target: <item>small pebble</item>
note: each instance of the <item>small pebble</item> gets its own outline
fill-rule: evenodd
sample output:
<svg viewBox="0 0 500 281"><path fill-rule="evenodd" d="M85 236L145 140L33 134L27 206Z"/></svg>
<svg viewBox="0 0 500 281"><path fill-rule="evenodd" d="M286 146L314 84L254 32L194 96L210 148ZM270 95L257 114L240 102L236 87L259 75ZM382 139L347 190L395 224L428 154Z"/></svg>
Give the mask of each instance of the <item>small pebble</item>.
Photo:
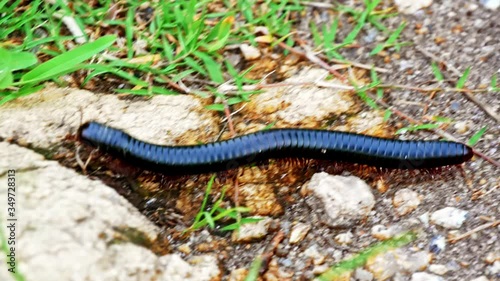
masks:
<svg viewBox="0 0 500 281"><path fill-rule="evenodd" d="M494 10L500 7L500 0L480 0L480 3L485 7L491 10Z"/></svg>
<svg viewBox="0 0 500 281"><path fill-rule="evenodd" d="M304 255L307 257L311 258L313 260L313 264L318 265L322 264L325 260L326 257L318 251L318 246L315 244L314 244L308 248L304 251Z"/></svg>
<svg viewBox="0 0 500 281"><path fill-rule="evenodd" d="M395 0L394 2L401 13L408 14L413 14L417 12L419 10L423 8L427 7L431 5L433 1L431 0Z"/></svg>
<svg viewBox="0 0 500 281"><path fill-rule="evenodd" d="M436 211L432 213L430 218L432 223L449 229L456 229L461 227L463 223L467 218L469 212L467 211L452 207L446 207Z"/></svg>
<svg viewBox="0 0 500 281"><path fill-rule="evenodd" d="M239 229L234 231L232 235L232 241L237 242L249 242L255 240L261 239L267 235L269 226L272 220L272 219L268 217L263 217L260 221L253 223L243 224Z"/></svg>
<svg viewBox="0 0 500 281"><path fill-rule="evenodd" d="M469 281L490 281L487 277L483 275L484 276L480 276Z"/></svg>
<svg viewBox="0 0 500 281"><path fill-rule="evenodd" d="M254 60L260 57L261 55L260 51L255 47L247 44L241 44L240 47L240 49L243 55L246 60Z"/></svg>
<svg viewBox="0 0 500 281"><path fill-rule="evenodd" d="M372 281L373 279L373 274L370 272L362 268L357 268L355 272L355 279L358 281Z"/></svg>
<svg viewBox="0 0 500 281"><path fill-rule="evenodd" d="M335 241L340 244L346 245L352 243L353 234L349 231L349 232L339 234L335 237Z"/></svg>
<svg viewBox="0 0 500 281"><path fill-rule="evenodd" d="M396 209L397 212L400 216L408 214L415 210L421 202L421 199L418 193L412 190L408 189L401 189L396 192L393 199L393 204Z"/></svg>
<svg viewBox="0 0 500 281"><path fill-rule="evenodd" d="M311 228L311 226L307 224L301 223L299 222L293 226L290 234L290 238L289 240L290 244L295 244L301 242L305 237L310 230Z"/></svg>
<svg viewBox="0 0 500 281"><path fill-rule="evenodd" d="M443 281L444 279L442 277L424 272L418 272L413 274L412 273L411 281Z"/></svg>
<svg viewBox="0 0 500 281"><path fill-rule="evenodd" d="M438 264L431 264L429 267L429 271L435 274L440 275L445 275L449 270L447 266L446 265Z"/></svg>

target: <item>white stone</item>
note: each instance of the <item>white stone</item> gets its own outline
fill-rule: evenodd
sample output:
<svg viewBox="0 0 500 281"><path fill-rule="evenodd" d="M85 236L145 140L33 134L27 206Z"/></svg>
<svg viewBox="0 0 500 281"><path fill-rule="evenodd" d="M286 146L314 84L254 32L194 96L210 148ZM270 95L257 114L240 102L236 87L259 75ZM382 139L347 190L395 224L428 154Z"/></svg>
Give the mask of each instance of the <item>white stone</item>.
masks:
<svg viewBox="0 0 500 281"><path fill-rule="evenodd" d="M338 234L335 238L335 240L337 243L346 245L352 243L353 234L349 231L345 233L342 233Z"/></svg>
<svg viewBox="0 0 500 281"><path fill-rule="evenodd" d="M429 271L435 274L440 275L445 275L449 270L447 266L446 265L438 264L431 264L429 267Z"/></svg>
<svg viewBox="0 0 500 281"><path fill-rule="evenodd" d="M7 182L6 175L7 169L15 169L18 188L16 194L20 220L17 231L17 244L22 246L17 248L18 268L28 281L69 280L209 280L220 275L217 260L209 256L196 257L207 261L203 263L182 262L184 267L174 267L172 262L162 264L161 260L182 259L179 255L170 255L159 257L147 248L126 242L116 244L112 241L118 234L115 229L132 229L143 234L145 238L154 241L159 231L157 227L141 214L124 198L98 180L92 180L60 165L55 161L46 161L43 156L28 149L0 141L0 182ZM12 276L8 275L4 255L0 255L0 280L12 280ZM6 198L7 189L0 187L0 198ZM173 278L172 271L189 273ZM0 217L5 217L6 208L0 208ZM5 229L3 221L1 227Z"/></svg>
<svg viewBox="0 0 500 281"><path fill-rule="evenodd" d="M240 47L240 49L243 55L246 60L253 60L258 58L261 56L261 52L256 47L246 44L241 44Z"/></svg>
<svg viewBox="0 0 500 281"><path fill-rule="evenodd" d="M487 277L483 275L484 276L480 276L471 280L472 281L490 281Z"/></svg>
<svg viewBox="0 0 500 281"><path fill-rule="evenodd" d="M420 197L418 193L412 190L408 189L401 189L396 192L393 199L393 204L395 207L398 214L402 216L412 212L413 211L417 208L421 201Z"/></svg>
<svg viewBox="0 0 500 281"><path fill-rule="evenodd" d="M436 211L432 213L430 218L432 223L449 229L455 229L460 228L464 221L467 219L468 211L463 210L452 207L446 207Z"/></svg>
<svg viewBox="0 0 500 281"><path fill-rule="evenodd" d="M290 244L294 244L298 243L303 240L311 228L311 226L307 224L302 223L298 223L293 226L291 231L289 240Z"/></svg>
<svg viewBox="0 0 500 281"><path fill-rule="evenodd" d="M491 10L496 10L499 6L500 8L500 0L480 0L481 4L485 7Z"/></svg>
<svg viewBox="0 0 500 281"><path fill-rule="evenodd" d="M396 0L394 1L397 6L399 11L406 14L412 14L423 8L427 7L431 5L433 1L431 0Z"/></svg>
<svg viewBox="0 0 500 281"><path fill-rule="evenodd" d="M313 194L322 201L326 213L329 218L328 223L333 226L343 226L351 224L358 220L368 216L375 204L375 200L370 187L365 182L358 178L353 176L346 177L338 176L334 176L321 172L313 175L310 181L306 184L306 188L313 191Z"/></svg>
<svg viewBox="0 0 500 281"><path fill-rule="evenodd" d="M357 281L372 281L373 279L373 274L370 272L362 268L357 268L354 276Z"/></svg>
<svg viewBox="0 0 500 281"><path fill-rule="evenodd" d="M239 229L235 230L232 235L232 240L236 242L247 242L255 240L260 239L267 235L270 223L272 222L272 219L268 217L261 217L257 216L253 218L260 218L262 219L254 223L249 223L241 225Z"/></svg>
<svg viewBox="0 0 500 281"><path fill-rule="evenodd" d="M444 279L442 277L424 272L417 272L413 274L412 273L411 281L444 281Z"/></svg>
<svg viewBox="0 0 500 281"><path fill-rule="evenodd" d="M431 259L432 255L425 251L413 252L400 248L398 249L392 250L377 256L373 259L369 259L366 265L366 269L374 275L374 280L386 280L400 273L410 273L423 270L427 267Z"/></svg>

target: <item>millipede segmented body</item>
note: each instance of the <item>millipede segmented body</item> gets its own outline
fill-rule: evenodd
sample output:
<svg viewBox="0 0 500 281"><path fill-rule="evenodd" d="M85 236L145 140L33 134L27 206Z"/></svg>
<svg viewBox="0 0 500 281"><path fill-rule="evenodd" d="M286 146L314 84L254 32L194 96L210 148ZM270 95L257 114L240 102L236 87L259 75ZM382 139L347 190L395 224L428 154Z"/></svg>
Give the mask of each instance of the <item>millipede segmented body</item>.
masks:
<svg viewBox="0 0 500 281"><path fill-rule="evenodd" d="M272 129L258 132L218 142L188 146L163 146L145 142L134 138L123 131L95 122L90 122L81 126L79 133L79 138L112 153L144 168L168 174L191 174L211 172L231 169L251 163L274 158L303 158L320 159L361 164L383 168L398 169L429 169L444 166L460 164L470 159L473 153L471 148L461 143L446 141L407 141L388 139L337 131L306 129Z"/></svg>

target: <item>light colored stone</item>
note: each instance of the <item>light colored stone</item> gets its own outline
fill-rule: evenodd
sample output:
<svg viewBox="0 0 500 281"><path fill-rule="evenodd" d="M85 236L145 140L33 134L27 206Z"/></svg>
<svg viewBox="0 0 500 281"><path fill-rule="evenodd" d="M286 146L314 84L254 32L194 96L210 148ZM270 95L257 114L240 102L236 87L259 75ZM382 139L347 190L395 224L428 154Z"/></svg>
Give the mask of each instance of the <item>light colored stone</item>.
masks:
<svg viewBox="0 0 500 281"><path fill-rule="evenodd" d="M446 207L436 211L432 213L430 218L432 223L449 229L456 229L461 227L463 223L467 218L468 214L468 211L463 210L452 207Z"/></svg>
<svg viewBox="0 0 500 281"><path fill-rule="evenodd" d="M412 273L411 281L444 281L444 279L442 277L424 272L418 272L413 274Z"/></svg>
<svg viewBox="0 0 500 281"><path fill-rule="evenodd" d="M410 213L416 209L420 203L421 199L418 193L412 190L408 189L401 189L396 192L393 199L393 204L395 207L398 214L402 216Z"/></svg>
<svg viewBox="0 0 500 281"><path fill-rule="evenodd" d="M429 271L435 274L440 275L445 275L449 270L447 266L446 265L438 264L431 264L429 267Z"/></svg>
<svg viewBox="0 0 500 281"><path fill-rule="evenodd" d="M410 252L407 250L400 248L386 252L368 260L365 268L374 275L375 280L386 280L400 273L404 274L424 270L428 265L432 257L429 253L424 251L414 252Z"/></svg>
<svg viewBox="0 0 500 281"><path fill-rule="evenodd" d="M310 230L311 228L311 226L307 224L302 223L298 222L300 223L297 223L293 226L291 231L289 240L290 244L295 244L301 242L305 237Z"/></svg>
<svg viewBox="0 0 500 281"><path fill-rule="evenodd" d="M241 225L239 229L234 231L232 235L232 240L236 242L248 242L260 239L266 236L268 232L269 226L272 221L272 219L268 217L257 217L257 216L253 218L260 218L262 219L254 223L249 223Z"/></svg>
<svg viewBox="0 0 500 281"><path fill-rule="evenodd" d="M481 4L485 7L491 10L496 10L499 6L500 8L500 0L480 0Z"/></svg>
<svg viewBox="0 0 500 281"><path fill-rule="evenodd" d="M427 7L431 5L433 1L431 0L395 0L394 2L398 8L398 10L402 13L408 14L412 14L423 8Z"/></svg>
<svg viewBox="0 0 500 281"><path fill-rule="evenodd" d="M253 60L258 58L261 56L261 52L255 47L248 44L241 44L240 47L240 49L243 55L246 60Z"/></svg>
<svg viewBox="0 0 500 281"><path fill-rule="evenodd" d="M323 264L326 258L323 254L319 252L318 247L316 244L313 244L305 250L303 254L307 257L312 259L313 260L313 264L318 265Z"/></svg>
<svg viewBox="0 0 500 281"><path fill-rule="evenodd" d="M373 279L373 274L370 272L362 268L357 268L355 271L354 278L355 276L355 280L360 281L372 281Z"/></svg>
<svg viewBox="0 0 500 281"><path fill-rule="evenodd" d="M323 172L314 174L309 182L305 185L307 189L312 191L314 195L321 200L324 209L328 218L327 222L333 226L346 226L351 224L358 220L368 216L375 204L375 200L370 188L365 182L358 178L353 176L346 177L338 176L333 176Z"/></svg>
<svg viewBox="0 0 500 281"><path fill-rule="evenodd" d="M495 261L491 266L487 267L486 272L490 274L491 275L496 275L500 274L500 261Z"/></svg>
<svg viewBox="0 0 500 281"><path fill-rule="evenodd" d="M186 95L170 96L156 95L147 100L135 101L119 99L116 95L99 95L83 90L46 88L42 91L14 100L0 107L0 138L16 137L39 148L49 148L54 144L58 144L67 135L75 132L82 123L92 120L125 130L132 135L146 141L161 144L174 144L173 140L185 135L187 131L196 132L196 136L187 140L186 144L194 144L198 140L204 141L217 135L218 131L218 122L210 112L205 109L201 99Z"/></svg>
<svg viewBox="0 0 500 281"><path fill-rule="evenodd" d="M339 115L354 111L356 109L355 102L346 90L341 90L327 87L299 86L295 86L277 87L273 87L260 94L252 96L250 102L247 103L243 111L250 116L257 116L274 121L279 120L278 125L286 124L287 125L305 124L309 126L319 123L332 115ZM283 84L312 83L323 80L329 73L325 69L311 68L306 68L296 75L289 78L282 82ZM334 80L328 83L336 83L342 86L350 87L338 81Z"/></svg>
<svg viewBox="0 0 500 281"><path fill-rule="evenodd" d="M391 238L397 235L399 235L408 230L398 225L392 225L388 227L380 224L373 226L371 232L372 236L380 240L386 240Z"/></svg>
<svg viewBox="0 0 500 281"><path fill-rule="evenodd" d="M97 180L92 180L60 165L55 161L48 161L42 156L30 150L0 141L0 182L6 182L6 170L15 168L17 186L16 193L20 222L17 226L17 244L23 246L16 248L19 269L27 281L64 280L193 280L209 280L220 275L216 258L209 256L196 257L206 262L193 262L194 258L186 262L179 255L170 255L159 257L148 249L128 242L112 243L118 234L115 229L133 229L153 242L160 230L144 217L126 200L113 190ZM6 270L5 255L0 255L0 280L13 280ZM0 188L0 198L6 198L7 189ZM0 208L0 217L5 217L6 208ZM182 261L182 265L173 263L172 260Z"/></svg>
<svg viewBox="0 0 500 281"><path fill-rule="evenodd" d="M352 242L353 234L349 231L347 232L338 234L335 238L335 240L337 243L345 245L353 243Z"/></svg>

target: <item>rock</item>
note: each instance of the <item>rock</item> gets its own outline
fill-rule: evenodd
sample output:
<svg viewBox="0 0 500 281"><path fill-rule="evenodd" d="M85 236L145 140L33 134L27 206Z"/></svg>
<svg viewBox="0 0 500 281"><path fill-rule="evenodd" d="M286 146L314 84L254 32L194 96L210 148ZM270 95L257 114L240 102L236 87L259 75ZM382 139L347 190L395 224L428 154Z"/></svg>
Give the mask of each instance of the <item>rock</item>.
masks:
<svg viewBox="0 0 500 281"><path fill-rule="evenodd" d="M289 240L290 244L294 244L298 243L303 240L311 228L311 226L307 224L301 223L299 222L293 226L291 231Z"/></svg>
<svg viewBox="0 0 500 281"><path fill-rule="evenodd" d="M495 250L497 251L494 251L487 253L485 259L484 257L484 261L488 264L492 264L496 261L500 261L500 250Z"/></svg>
<svg viewBox="0 0 500 281"><path fill-rule="evenodd" d="M432 213L430 218L432 223L449 229L455 229L460 228L464 221L467 219L468 211L463 210L452 207L446 207Z"/></svg>
<svg viewBox="0 0 500 281"><path fill-rule="evenodd" d="M158 261L160 270L162 270L163 275L161 280L170 281L176 281L189 280L193 281L202 280L219 280L221 273L217 263L217 258L211 255L195 256L189 259L188 262L184 261L179 255L173 254L160 257ZM132 280L145 280L147 279L136 278Z"/></svg>
<svg viewBox="0 0 500 281"><path fill-rule="evenodd" d="M349 230L348 232L339 234L335 237L335 240L337 243L345 245L353 243L352 242L353 235Z"/></svg>
<svg viewBox="0 0 500 281"><path fill-rule="evenodd" d="M204 109L204 105L201 99L187 95L170 96L156 95L147 100L141 100L135 101L119 99L116 95L99 95L83 90L46 88L42 91L14 100L0 107L0 138L16 137L22 139L38 148L51 148L54 144L58 144L67 135L75 132L82 122L86 122L92 120L105 123L110 126L125 129L128 133L145 141L161 144L174 144L174 139L186 137L184 144L194 144L198 141L208 141L218 134L217 121L213 114ZM193 135L187 139L186 131Z"/></svg>
<svg viewBox="0 0 500 281"><path fill-rule="evenodd" d="M480 0L480 3L485 7L488 9L492 10L496 10L499 6L500 8L500 0Z"/></svg>
<svg viewBox="0 0 500 281"><path fill-rule="evenodd" d="M500 261L495 261L491 266L487 267L486 272L490 274L491 275L500 275Z"/></svg>
<svg viewBox="0 0 500 281"><path fill-rule="evenodd" d="M260 221L253 223L242 224L238 230L233 231L232 237L232 241L237 242L248 242L260 239L266 236L268 232L269 227L272 221L272 219L268 217L254 217L257 218L262 218Z"/></svg>
<svg viewBox="0 0 500 281"><path fill-rule="evenodd" d="M244 281L248 273L248 270L245 268L239 268L232 270L229 276L229 281Z"/></svg>
<svg viewBox="0 0 500 281"><path fill-rule="evenodd" d="M240 47L240 49L246 61L247 60L254 60L260 57L261 56L261 52L256 47L246 44L241 44Z"/></svg>
<svg viewBox="0 0 500 281"><path fill-rule="evenodd" d="M412 252L399 248L376 256L367 260L366 269L374 275L375 280L386 280L400 273L410 273L423 270L427 267L431 259L431 254L424 251Z"/></svg>
<svg viewBox="0 0 500 281"><path fill-rule="evenodd" d="M379 225L374 225L371 232L372 236L380 240L386 240L391 238L397 235L401 234L405 231L407 231L407 229L402 227L398 225L394 225L387 227L383 225L377 224Z"/></svg>
<svg viewBox="0 0 500 281"><path fill-rule="evenodd" d="M394 1L398 9L401 13L410 14L412 14L423 8L427 7L431 5L433 1L431 0L396 0Z"/></svg>
<svg viewBox="0 0 500 281"><path fill-rule="evenodd" d="M429 267L429 271L435 274L440 275L445 275L449 270L447 266L446 265L438 264L431 264Z"/></svg>
<svg viewBox="0 0 500 281"><path fill-rule="evenodd" d="M395 206L397 213L401 216L410 213L417 208L421 201L421 199L418 193L409 189L401 189L396 192L393 199L393 205Z"/></svg>
<svg viewBox="0 0 500 281"><path fill-rule="evenodd" d="M309 182L305 186L307 190L311 190L315 196L321 200L327 216L327 223L334 227L351 225L352 223L369 215L375 203L374 197L369 186L365 182L358 178L353 176L346 177L338 176L333 176L323 172L314 174Z"/></svg>
<svg viewBox="0 0 500 281"><path fill-rule="evenodd" d="M425 212L425 213L419 216L418 218L422 223L425 226L423 227L428 227L429 225L429 219L430 217L429 212Z"/></svg>
<svg viewBox="0 0 500 281"><path fill-rule="evenodd" d="M16 190L18 209L22 211L22 222L18 225L16 242L23 247L16 248L16 256L20 262L18 266L27 280L73 280L77 275L79 280L95 280L96 276L104 280L209 280L220 275L216 258L207 256L201 256L202 263L184 262L179 255L170 255L159 257L145 246L133 244L124 239L117 241L117 237L125 236L116 229L130 229L143 240L154 242L159 230L156 226L138 212L131 204L112 189L97 180L92 180L69 169L61 166L55 161L48 161L42 156L30 150L0 141L0 182L7 182L6 175L7 169L16 169L16 182L20 188ZM9 276L3 276L5 255L0 255L0 275L2 280L11 280ZM0 187L0 196L6 199L6 189ZM183 264L184 268L175 266L171 259ZM4 217L5 208L1 208L0 216ZM183 276L180 271L189 274Z"/></svg>
<svg viewBox="0 0 500 281"><path fill-rule="evenodd" d="M334 88L306 86L286 86L282 87L273 87L260 94L251 96L251 100L242 111L249 116L255 116L260 119L272 122L278 121L277 125L294 125L298 124L310 126L319 125L324 119L355 111L356 107L352 97L348 93L347 91ZM326 70L315 68L306 68L299 73L283 81L282 84L310 83L314 83L330 74ZM339 81L334 80L330 80L329 83L336 83L342 86L348 86Z"/></svg>
<svg viewBox="0 0 500 281"><path fill-rule="evenodd" d="M305 256L312 259L314 265L319 265L324 263L326 257L325 256L319 252L318 247L316 244L314 244L309 247L303 252L304 256Z"/></svg>
<svg viewBox="0 0 500 281"><path fill-rule="evenodd" d="M442 277L424 272L418 272L413 274L412 273L411 281L444 281L444 279Z"/></svg>
<svg viewBox="0 0 500 281"><path fill-rule="evenodd" d="M362 268L357 268L355 271L354 278L355 276L355 280L360 281L372 281L373 279L373 274L370 272Z"/></svg>

